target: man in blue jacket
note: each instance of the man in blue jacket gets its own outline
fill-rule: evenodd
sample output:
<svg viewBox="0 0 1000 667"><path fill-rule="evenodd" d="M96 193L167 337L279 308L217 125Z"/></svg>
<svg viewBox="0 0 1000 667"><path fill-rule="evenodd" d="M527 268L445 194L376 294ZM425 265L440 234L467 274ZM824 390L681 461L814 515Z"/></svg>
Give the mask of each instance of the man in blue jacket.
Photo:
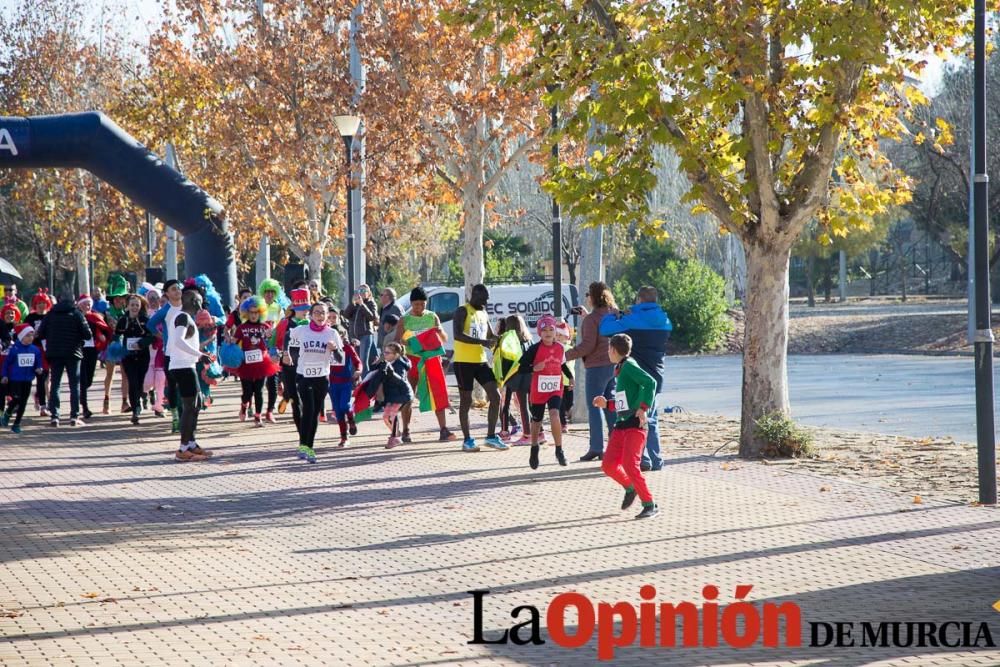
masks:
<svg viewBox="0 0 1000 667"><path fill-rule="evenodd" d="M647 414L648 420L647 442L641 464L642 471L660 470L662 466L657 418L658 414L657 399L662 390L665 366L666 344L672 331L672 322L657 302L658 296L656 288L644 285L638 292L635 304L624 314L608 314L602 320L599 327L600 335L609 337L621 333L629 335L632 340L631 355L644 371L651 375L656 381L656 396Z"/></svg>

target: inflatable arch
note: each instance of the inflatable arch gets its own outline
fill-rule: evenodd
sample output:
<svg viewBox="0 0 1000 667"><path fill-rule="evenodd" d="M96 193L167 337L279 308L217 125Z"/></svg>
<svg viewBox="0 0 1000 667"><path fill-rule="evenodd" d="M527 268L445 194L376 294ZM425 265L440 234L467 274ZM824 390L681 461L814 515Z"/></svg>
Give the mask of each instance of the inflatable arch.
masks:
<svg viewBox="0 0 1000 667"><path fill-rule="evenodd" d="M188 275L208 274L227 304L236 294L235 250L222 205L126 133L106 116L96 111L59 115L27 117L0 117L0 168L79 168L87 170L121 192L135 203L183 235L185 255L185 268Z"/></svg>

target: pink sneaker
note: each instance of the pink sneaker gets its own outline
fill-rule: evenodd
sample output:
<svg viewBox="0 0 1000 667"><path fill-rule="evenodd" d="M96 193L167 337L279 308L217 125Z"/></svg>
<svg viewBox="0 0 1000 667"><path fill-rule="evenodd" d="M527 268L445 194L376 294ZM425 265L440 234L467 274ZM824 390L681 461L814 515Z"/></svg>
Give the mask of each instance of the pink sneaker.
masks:
<svg viewBox="0 0 1000 667"><path fill-rule="evenodd" d="M531 444L531 440L530 436L522 435L520 439L513 443L515 447L516 446L526 446Z"/></svg>
<svg viewBox="0 0 1000 667"><path fill-rule="evenodd" d="M507 431L501 431L499 435L500 439L506 442L510 440L511 439L511 435L512 434Z"/></svg>
<svg viewBox="0 0 1000 667"><path fill-rule="evenodd" d="M391 449L401 444L402 441L399 437L391 436L388 440L385 446L386 449Z"/></svg>
<svg viewBox="0 0 1000 667"><path fill-rule="evenodd" d="M265 420L269 423L273 423L271 424L277 423L277 421L272 411L267 411L265 414Z"/></svg>

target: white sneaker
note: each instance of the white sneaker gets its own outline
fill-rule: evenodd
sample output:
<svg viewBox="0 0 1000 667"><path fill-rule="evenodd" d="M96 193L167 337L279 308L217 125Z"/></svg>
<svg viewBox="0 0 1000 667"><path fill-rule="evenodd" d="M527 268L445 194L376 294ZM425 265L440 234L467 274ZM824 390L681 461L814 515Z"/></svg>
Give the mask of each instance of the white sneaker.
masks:
<svg viewBox="0 0 1000 667"><path fill-rule="evenodd" d="M71 427L75 427L79 426L84 422L78 418L72 418L69 424Z"/></svg>

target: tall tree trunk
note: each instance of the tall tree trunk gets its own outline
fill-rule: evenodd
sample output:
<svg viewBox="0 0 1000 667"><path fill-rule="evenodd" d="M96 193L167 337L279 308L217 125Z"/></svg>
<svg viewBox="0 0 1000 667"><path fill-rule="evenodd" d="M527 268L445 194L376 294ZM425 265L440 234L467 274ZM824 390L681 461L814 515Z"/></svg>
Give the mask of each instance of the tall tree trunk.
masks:
<svg viewBox="0 0 1000 667"><path fill-rule="evenodd" d="M464 283L467 296L472 285L484 282L485 267L484 262L483 237L485 222L485 202L478 194L478 185L473 183L463 189L463 201L464 223L463 236L464 244L461 264L464 276Z"/></svg>
<svg viewBox="0 0 1000 667"><path fill-rule="evenodd" d="M322 249L318 248L312 248L303 259L308 270L310 279L314 278L321 279L322 274L323 258Z"/></svg>
<svg viewBox="0 0 1000 667"><path fill-rule="evenodd" d="M788 279L790 248L777 248L752 241L745 244L747 264L746 319L743 360L742 417L739 454L746 459L761 456L764 442L754 434L754 423L761 415L775 411L787 414L790 410L787 385L788 304L789 288Z"/></svg>

